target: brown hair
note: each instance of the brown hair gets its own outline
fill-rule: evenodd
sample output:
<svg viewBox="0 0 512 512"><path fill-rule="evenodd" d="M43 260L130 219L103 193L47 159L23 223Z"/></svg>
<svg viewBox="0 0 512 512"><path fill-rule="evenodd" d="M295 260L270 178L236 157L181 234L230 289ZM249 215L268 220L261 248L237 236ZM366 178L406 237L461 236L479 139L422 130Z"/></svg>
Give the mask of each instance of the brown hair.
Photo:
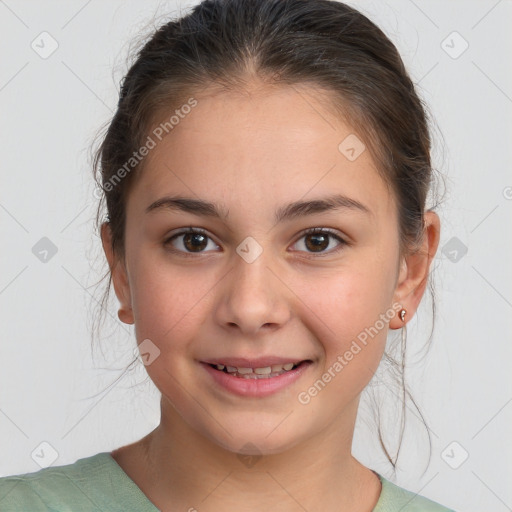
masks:
<svg viewBox="0 0 512 512"><path fill-rule="evenodd" d="M349 123L368 148L378 165L378 171L396 199L399 217L400 256L416 249L424 236L423 220L427 197L433 183L433 170L430 156L431 144L426 107L418 96L396 48L384 33L362 13L338 1L322 0L204 0L183 17L166 23L156 30L138 53L122 83L118 106L94 158L93 169L97 183L103 191L95 222L98 228L105 203L115 253L123 261L126 198L135 179L143 170L143 161L124 174L121 180L113 181L134 152L144 144L151 129L163 114L187 102L188 98L209 86L233 90L256 78L270 84L308 84L327 94L330 108ZM385 351L386 362L402 388L402 414L405 410L407 395L420 412L406 387L404 379L405 346L399 360ZM394 470L399 450L394 461L383 441L379 422L378 433L381 446ZM108 283L101 305L106 305L111 284L111 274L107 271ZM400 436L401 445L404 425L403 421ZM435 290L429 279L432 296Z"/></svg>

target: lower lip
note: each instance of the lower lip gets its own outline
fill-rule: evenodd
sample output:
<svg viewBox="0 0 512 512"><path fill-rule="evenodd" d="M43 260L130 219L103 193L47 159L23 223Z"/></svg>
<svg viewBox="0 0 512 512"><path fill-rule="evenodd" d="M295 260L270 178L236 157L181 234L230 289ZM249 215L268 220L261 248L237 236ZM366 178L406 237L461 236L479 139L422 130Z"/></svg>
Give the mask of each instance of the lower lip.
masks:
<svg viewBox="0 0 512 512"><path fill-rule="evenodd" d="M254 379L246 379L242 377L236 377L230 374L215 369L206 363L200 363L212 377L216 383L228 391L241 396L250 397L263 397L268 396L281 390L298 380L307 370L312 363L309 361L302 363L294 369L275 377Z"/></svg>

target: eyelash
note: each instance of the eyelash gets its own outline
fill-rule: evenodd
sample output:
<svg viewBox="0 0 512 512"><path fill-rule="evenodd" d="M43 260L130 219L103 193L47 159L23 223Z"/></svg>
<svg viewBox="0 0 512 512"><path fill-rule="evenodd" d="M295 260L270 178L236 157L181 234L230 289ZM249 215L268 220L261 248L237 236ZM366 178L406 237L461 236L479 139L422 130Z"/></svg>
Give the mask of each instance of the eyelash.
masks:
<svg viewBox="0 0 512 512"><path fill-rule="evenodd" d="M295 243L296 243L307 235L318 234L326 234L335 239L340 243L337 247L327 252L317 253L309 252L307 258L316 258L334 254L340 251L345 246L351 245L338 235L337 232L329 228L308 228L307 230L303 231ZM171 243L175 238L188 234L198 234L206 236L208 239L213 240L207 234L206 229L189 227L188 229L179 232L166 239L163 243L164 247L174 253L178 253L186 257L194 257L201 254L201 252L196 253L186 252L172 248L168 249Z"/></svg>

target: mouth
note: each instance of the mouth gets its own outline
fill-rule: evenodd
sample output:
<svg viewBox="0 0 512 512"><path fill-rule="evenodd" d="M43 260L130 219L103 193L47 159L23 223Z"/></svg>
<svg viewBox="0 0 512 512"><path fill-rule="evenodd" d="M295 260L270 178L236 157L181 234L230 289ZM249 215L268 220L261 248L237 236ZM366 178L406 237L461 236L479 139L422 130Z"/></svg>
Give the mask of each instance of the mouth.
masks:
<svg viewBox="0 0 512 512"><path fill-rule="evenodd" d="M292 386L307 373L314 364L311 359L296 359L276 357L263 357L256 359L252 359L228 357L223 357L206 361L200 361L200 365L204 368L209 376L209 383L214 385L212 389L220 389L245 398L264 398Z"/></svg>
<svg viewBox="0 0 512 512"><path fill-rule="evenodd" d="M296 362L289 362L282 364L274 364L266 366L254 367L249 366L245 367L241 366L233 366L225 364L215 363L207 363L212 369L231 375L229 376L245 379L267 379L276 377L295 370L300 366L311 363L311 360L303 360Z"/></svg>

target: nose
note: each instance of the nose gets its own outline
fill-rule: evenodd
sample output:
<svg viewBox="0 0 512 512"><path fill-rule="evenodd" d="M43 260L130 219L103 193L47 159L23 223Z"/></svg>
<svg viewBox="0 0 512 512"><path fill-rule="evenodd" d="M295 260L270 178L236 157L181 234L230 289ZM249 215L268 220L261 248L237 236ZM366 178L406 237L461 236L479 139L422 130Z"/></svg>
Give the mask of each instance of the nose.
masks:
<svg viewBox="0 0 512 512"><path fill-rule="evenodd" d="M286 285L278 269L278 265L273 264L272 258L264 251L256 260L249 263L237 254L234 255L233 266L219 290L220 297L217 302L216 315L218 323L226 329L238 329L240 334L253 335L265 330L274 330L284 325L289 319L291 315L291 291Z"/></svg>

